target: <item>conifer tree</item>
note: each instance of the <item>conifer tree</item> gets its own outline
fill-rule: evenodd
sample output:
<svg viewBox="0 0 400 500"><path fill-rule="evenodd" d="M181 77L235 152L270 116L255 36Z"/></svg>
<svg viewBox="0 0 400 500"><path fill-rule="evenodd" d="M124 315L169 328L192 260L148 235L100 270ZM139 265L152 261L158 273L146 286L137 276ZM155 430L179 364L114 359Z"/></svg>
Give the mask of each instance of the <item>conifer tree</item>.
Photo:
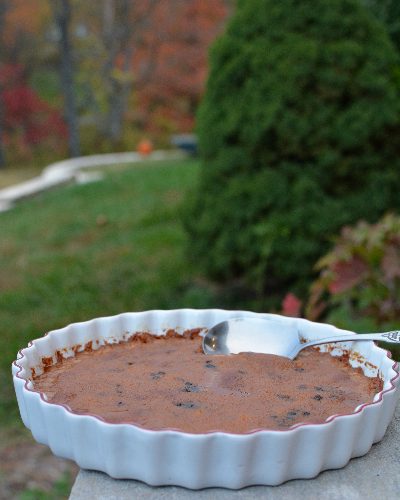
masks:
<svg viewBox="0 0 400 500"><path fill-rule="evenodd" d="M357 0L240 0L223 36L215 42L210 55L210 72L206 91L198 116L198 132L202 165L199 183L187 202L185 224L190 237L190 254L203 265L210 275L220 280L245 282L263 297L279 300L289 290L301 295L308 287L316 260L328 250L330 239L345 225L361 219L374 222L385 212L400 208L400 99L396 74L397 54L381 22Z"/></svg>

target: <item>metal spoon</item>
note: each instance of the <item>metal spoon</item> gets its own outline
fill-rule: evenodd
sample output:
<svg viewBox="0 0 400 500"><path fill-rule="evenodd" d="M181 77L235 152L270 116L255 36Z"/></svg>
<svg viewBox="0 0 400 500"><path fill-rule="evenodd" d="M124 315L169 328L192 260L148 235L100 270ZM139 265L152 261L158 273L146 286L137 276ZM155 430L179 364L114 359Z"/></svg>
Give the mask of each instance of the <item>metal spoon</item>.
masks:
<svg viewBox="0 0 400 500"><path fill-rule="evenodd" d="M254 352L279 355L294 360L301 350L307 347L327 343L346 341L358 341L362 340L386 342L400 344L400 331L393 331L382 333L340 335L318 339L313 341L303 342L297 329L294 325L272 319L266 319L246 317L230 319L220 323L211 328L203 338L203 350L205 354L234 354L242 352Z"/></svg>

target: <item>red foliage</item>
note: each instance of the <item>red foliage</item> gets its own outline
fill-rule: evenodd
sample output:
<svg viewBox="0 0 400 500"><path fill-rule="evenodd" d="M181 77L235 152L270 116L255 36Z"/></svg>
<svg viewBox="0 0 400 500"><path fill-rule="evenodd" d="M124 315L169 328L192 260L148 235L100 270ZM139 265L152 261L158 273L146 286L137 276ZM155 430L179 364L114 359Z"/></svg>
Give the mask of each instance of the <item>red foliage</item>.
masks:
<svg viewBox="0 0 400 500"><path fill-rule="evenodd" d="M381 269L384 277L386 281L391 282L397 278L398 280L400 277L400 235L396 235L396 237L393 237L384 250L384 251L381 263Z"/></svg>
<svg viewBox="0 0 400 500"><path fill-rule="evenodd" d="M300 317L301 315L302 301L297 298L293 293L287 293L283 300L282 305L282 314L287 316L296 317Z"/></svg>
<svg viewBox="0 0 400 500"><path fill-rule="evenodd" d="M143 40L143 46L135 53L134 66L139 69L137 76L137 105L143 120L144 127L153 133L169 127L170 131L189 132L193 128L195 110L202 94L207 73L207 59L209 46L221 29L228 14L226 4L223 0L188 0L184 2L176 2L172 9L170 2L159 2L153 14Z"/></svg>
<svg viewBox="0 0 400 500"><path fill-rule="evenodd" d="M354 256L349 260L336 262L332 265L333 279L328 285L328 289L331 294L336 294L344 292L356 286L364 280L369 271L366 263L358 256Z"/></svg>
<svg viewBox="0 0 400 500"><path fill-rule="evenodd" d="M7 136L16 133L21 134L24 141L27 145L34 145L51 136L62 138L66 136L66 128L59 112L55 110L39 97L35 91L27 85L22 66L17 64L8 64L2 66L0 72L0 97L4 107L4 125L7 141Z"/></svg>
<svg viewBox="0 0 400 500"><path fill-rule="evenodd" d="M372 318L378 325L393 321L398 322L400 317L400 216L389 213L375 224L360 222L353 227L344 228L333 249L319 261L317 268L321 271L318 279L312 284L310 296L306 309L306 314L309 319L317 319L333 310L342 311L343 316L355 318L363 317Z"/></svg>

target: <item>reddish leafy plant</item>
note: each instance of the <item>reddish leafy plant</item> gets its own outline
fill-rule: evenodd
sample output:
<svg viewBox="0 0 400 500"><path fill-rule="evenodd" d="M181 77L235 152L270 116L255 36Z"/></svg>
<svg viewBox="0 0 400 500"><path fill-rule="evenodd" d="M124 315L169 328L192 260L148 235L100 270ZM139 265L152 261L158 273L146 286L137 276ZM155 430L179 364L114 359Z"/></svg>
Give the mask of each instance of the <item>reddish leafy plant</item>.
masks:
<svg viewBox="0 0 400 500"><path fill-rule="evenodd" d="M353 227L344 227L332 250L318 261L316 267L320 274L318 278L312 285L309 300L305 310L306 317L312 320L329 317L334 310L337 317L347 316L350 322L359 318L370 318L371 324L380 325L390 324L400 320L400 215L388 214L375 224L368 224L362 221Z"/></svg>
<svg viewBox="0 0 400 500"><path fill-rule="evenodd" d="M281 314L292 317L300 317L302 314L302 308L303 304L301 300L291 292L287 293L282 302L282 309Z"/></svg>

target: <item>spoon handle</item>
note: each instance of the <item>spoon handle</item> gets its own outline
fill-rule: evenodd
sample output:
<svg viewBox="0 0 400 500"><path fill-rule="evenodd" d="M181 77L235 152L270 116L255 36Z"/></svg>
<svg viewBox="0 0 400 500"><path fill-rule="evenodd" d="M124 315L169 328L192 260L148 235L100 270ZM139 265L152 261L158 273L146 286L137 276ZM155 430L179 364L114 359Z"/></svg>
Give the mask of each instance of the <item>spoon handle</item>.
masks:
<svg viewBox="0 0 400 500"><path fill-rule="evenodd" d="M298 349L298 352L307 347L317 345L328 343L338 342L345 341L358 341L362 340L377 341L382 341L391 343L400 344L400 331L395 330L383 333L360 334L348 335L343 335L335 336L319 339L301 344Z"/></svg>

